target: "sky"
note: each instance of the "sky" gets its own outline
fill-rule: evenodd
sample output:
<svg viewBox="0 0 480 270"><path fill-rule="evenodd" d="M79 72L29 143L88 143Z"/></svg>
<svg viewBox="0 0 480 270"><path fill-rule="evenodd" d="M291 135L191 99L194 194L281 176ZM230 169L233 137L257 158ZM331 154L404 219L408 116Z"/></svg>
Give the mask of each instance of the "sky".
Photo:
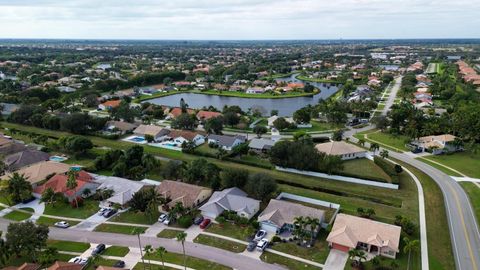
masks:
<svg viewBox="0 0 480 270"><path fill-rule="evenodd" d="M334 39L385 39L408 38L480 38L480 0L0 0L0 38L115 39L152 39L169 40L174 39L203 40Z"/></svg>

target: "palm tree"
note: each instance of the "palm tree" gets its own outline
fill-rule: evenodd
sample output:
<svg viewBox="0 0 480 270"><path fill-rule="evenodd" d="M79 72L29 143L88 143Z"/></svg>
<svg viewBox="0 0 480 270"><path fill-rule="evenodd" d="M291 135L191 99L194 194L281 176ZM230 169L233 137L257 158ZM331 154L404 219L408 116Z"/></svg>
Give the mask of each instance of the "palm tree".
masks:
<svg viewBox="0 0 480 270"><path fill-rule="evenodd" d="M43 193L41 197L40 201L45 203L46 204L52 204L52 207L55 200L56 193L55 192L51 187L48 187Z"/></svg>
<svg viewBox="0 0 480 270"><path fill-rule="evenodd" d="M311 235L311 239L310 240L312 244L313 242L313 241L316 231L318 227L319 225L320 227L320 222L318 218L315 218L311 219L309 224L310 226Z"/></svg>
<svg viewBox="0 0 480 270"><path fill-rule="evenodd" d="M139 247L141 257L143 268L145 270L145 265L144 258L142 250L143 250L142 247L141 242L140 235L142 232L143 231L139 228L135 227L132 231L133 234L136 235L137 235Z"/></svg>
<svg viewBox="0 0 480 270"><path fill-rule="evenodd" d="M186 264L186 260L185 245L184 245L187 235L187 233L183 232L179 232L176 236L177 241L181 242L183 251L184 264L184 268L185 270L187 269Z"/></svg>
<svg viewBox="0 0 480 270"><path fill-rule="evenodd" d="M76 189L78 185L76 178L76 172L72 170L70 170L67 175L68 175L68 178L66 184L67 189L75 191L74 192L75 207L77 208L79 207L78 202L78 200L76 194Z"/></svg>
<svg viewBox="0 0 480 270"><path fill-rule="evenodd" d="M377 150L381 149L380 148L378 143L372 143L370 146L370 151L371 151L375 154Z"/></svg>
<svg viewBox="0 0 480 270"><path fill-rule="evenodd" d="M363 139L359 139L358 142L359 145L364 146L365 144L365 140Z"/></svg>
<svg viewBox="0 0 480 270"><path fill-rule="evenodd" d="M295 227L294 232L299 238L299 243L302 243L303 241L304 232L304 228L306 221L306 220L304 217L300 216L294 218L294 222L293 224Z"/></svg>
<svg viewBox="0 0 480 270"><path fill-rule="evenodd" d="M365 252L360 250L354 249L350 250L349 251L349 259L353 261L352 263L352 267L355 269L359 269L362 264L362 262L366 260L366 256Z"/></svg>
<svg viewBox="0 0 480 270"><path fill-rule="evenodd" d="M382 158L384 159L388 158L389 154L388 150L384 150L386 149L383 150L379 153Z"/></svg>
<svg viewBox="0 0 480 270"><path fill-rule="evenodd" d="M419 249L419 240L410 240L409 238L405 237L404 237L403 241L404 239L405 244L403 249L404 253L407 253L408 251L408 255L407 270L408 270L410 266L410 262L411 254L413 251L414 253L418 251Z"/></svg>
<svg viewBox="0 0 480 270"><path fill-rule="evenodd" d="M150 255L152 255L154 251L152 246L150 245L145 245L143 251L144 249L145 255L146 256L148 257L149 269L153 269L152 268L151 262Z"/></svg>
<svg viewBox="0 0 480 270"><path fill-rule="evenodd" d="M25 179L24 175L21 175L17 173L13 173L13 175L9 177L8 182L7 191L10 195L13 201L17 203L18 202L22 201L31 197L32 189L32 187L30 183Z"/></svg>
<svg viewBox="0 0 480 270"><path fill-rule="evenodd" d="M155 253L160 257L162 264L162 269L166 268L165 267L164 260L164 256L167 252L167 251L164 247L160 246L156 249L155 248Z"/></svg>

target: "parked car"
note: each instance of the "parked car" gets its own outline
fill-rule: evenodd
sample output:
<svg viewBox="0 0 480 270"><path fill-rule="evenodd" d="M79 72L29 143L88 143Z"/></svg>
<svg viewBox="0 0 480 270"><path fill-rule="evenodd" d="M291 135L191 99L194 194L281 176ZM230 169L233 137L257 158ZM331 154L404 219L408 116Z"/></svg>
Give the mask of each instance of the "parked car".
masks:
<svg viewBox="0 0 480 270"><path fill-rule="evenodd" d="M169 225L171 221L171 219L167 216L163 222L162 223L166 225Z"/></svg>
<svg viewBox="0 0 480 270"><path fill-rule="evenodd" d="M203 216L199 216L195 218L193 223L196 225L200 225L204 219L204 218Z"/></svg>
<svg viewBox="0 0 480 270"><path fill-rule="evenodd" d="M29 198L22 201L23 204L26 204L35 200L36 198L33 196Z"/></svg>
<svg viewBox="0 0 480 270"><path fill-rule="evenodd" d="M66 228L70 227L70 224L68 222L64 221L58 221L60 222L56 222L54 225L55 227L62 228Z"/></svg>
<svg viewBox="0 0 480 270"><path fill-rule="evenodd" d="M167 215L162 213L159 217L158 220L158 222L162 223L166 220L168 216Z"/></svg>
<svg viewBox="0 0 480 270"><path fill-rule="evenodd" d="M208 226L211 222L211 220L209 219L204 219L200 224L200 226L199 224L200 229L204 229L208 227Z"/></svg>
<svg viewBox="0 0 480 270"><path fill-rule="evenodd" d="M419 148L415 148L412 150L410 151L415 154L420 153L423 151Z"/></svg>
<svg viewBox="0 0 480 270"><path fill-rule="evenodd" d="M256 248L257 246L257 250L262 251L267 247L269 242L268 243L268 239L264 238L262 239L258 242Z"/></svg>
<svg viewBox="0 0 480 270"><path fill-rule="evenodd" d="M120 260L116 262L115 262L113 266L113 267L118 268L124 268L125 266L125 262Z"/></svg>
<svg viewBox="0 0 480 270"><path fill-rule="evenodd" d="M255 235L254 240L257 241L258 241L266 237L267 233L265 230L259 230Z"/></svg>
<svg viewBox="0 0 480 270"><path fill-rule="evenodd" d="M86 258L79 257L75 257L73 258L68 261L69 263L73 263L82 265L86 265L88 261L88 259Z"/></svg>
<svg viewBox="0 0 480 270"><path fill-rule="evenodd" d="M255 250L256 246L257 246L257 242L253 241L251 243L250 241L248 245L247 246L247 250L251 252L254 250Z"/></svg>
<svg viewBox="0 0 480 270"><path fill-rule="evenodd" d="M101 254L104 251L106 247L105 244L99 244L99 246L98 244L92 252L92 256L93 255Z"/></svg>
<svg viewBox="0 0 480 270"><path fill-rule="evenodd" d="M115 209L110 209L106 211L103 214L104 217L107 218L108 218L112 216L117 213L117 210Z"/></svg>
<svg viewBox="0 0 480 270"><path fill-rule="evenodd" d="M97 212L99 216L103 216L104 213L110 209L108 208L102 208L104 207L100 208L101 209Z"/></svg>

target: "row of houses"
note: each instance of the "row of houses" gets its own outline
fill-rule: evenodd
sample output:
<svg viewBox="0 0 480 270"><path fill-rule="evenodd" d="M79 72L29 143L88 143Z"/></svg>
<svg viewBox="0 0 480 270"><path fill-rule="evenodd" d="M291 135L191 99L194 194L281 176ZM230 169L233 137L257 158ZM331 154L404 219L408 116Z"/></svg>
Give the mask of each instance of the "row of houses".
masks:
<svg viewBox="0 0 480 270"><path fill-rule="evenodd" d="M474 68L470 67L466 62L462 61L457 61L457 64L459 68L459 72L462 76L463 80L466 82L470 82L475 85L478 86L480 86L480 75L478 74L477 73Z"/></svg>

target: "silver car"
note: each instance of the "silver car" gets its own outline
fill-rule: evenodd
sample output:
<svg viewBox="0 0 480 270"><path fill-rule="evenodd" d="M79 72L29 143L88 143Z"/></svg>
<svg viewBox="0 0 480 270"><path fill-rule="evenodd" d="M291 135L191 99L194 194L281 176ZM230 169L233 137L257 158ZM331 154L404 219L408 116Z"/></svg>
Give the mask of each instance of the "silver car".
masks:
<svg viewBox="0 0 480 270"><path fill-rule="evenodd" d="M70 227L70 224L68 222L64 221L58 221L60 222L56 222L54 225L55 227L62 228L66 228Z"/></svg>

